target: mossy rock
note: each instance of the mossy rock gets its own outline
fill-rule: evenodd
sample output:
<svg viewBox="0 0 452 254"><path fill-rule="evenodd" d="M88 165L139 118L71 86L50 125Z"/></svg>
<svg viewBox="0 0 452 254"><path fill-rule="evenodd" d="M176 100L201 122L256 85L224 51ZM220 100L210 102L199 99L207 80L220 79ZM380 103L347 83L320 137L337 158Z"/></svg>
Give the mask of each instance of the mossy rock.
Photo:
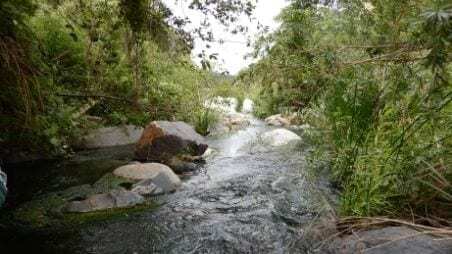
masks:
<svg viewBox="0 0 452 254"><path fill-rule="evenodd" d="M111 190L121 188L125 188L127 189L133 185L134 181L124 178L115 175L111 173L108 173L102 177L96 182L92 185L93 192L92 194L106 193L107 192Z"/></svg>
<svg viewBox="0 0 452 254"><path fill-rule="evenodd" d="M91 195L105 193L115 189L127 187L133 184L130 180L115 176L109 172L92 185L83 185L71 187L65 190L45 195L24 204L13 212L13 218L17 221L33 228L60 227L80 226L88 222L92 222L106 220L128 215L135 212L140 212L155 208L158 205L147 200L144 204L129 208L110 209L101 211L79 214L67 214L63 212L63 208L68 202L76 200L82 200Z"/></svg>

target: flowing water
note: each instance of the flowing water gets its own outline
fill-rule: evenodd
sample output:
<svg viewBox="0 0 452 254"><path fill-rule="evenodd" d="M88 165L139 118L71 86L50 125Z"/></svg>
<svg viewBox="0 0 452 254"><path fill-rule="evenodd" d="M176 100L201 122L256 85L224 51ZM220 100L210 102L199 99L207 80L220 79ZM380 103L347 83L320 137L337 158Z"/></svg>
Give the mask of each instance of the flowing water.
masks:
<svg viewBox="0 0 452 254"><path fill-rule="evenodd" d="M307 172L305 158L308 151L307 146L296 145L288 147L266 147L259 142L259 135L272 129L262 122L254 119L248 128L223 136L209 138L208 143L216 152L207 159L205 164L199 173L184 180L183 187L175 193L156 198L156 201L162 204L158 209L136 213L116 220L108 220L90 225L74 231L69 237L55 244L59 250L71 250L66 253L241 253L309 253L309 245L305 235L312 223L325 209L325 196L322 191L329 188L326 183L314 178Z"/></svg>

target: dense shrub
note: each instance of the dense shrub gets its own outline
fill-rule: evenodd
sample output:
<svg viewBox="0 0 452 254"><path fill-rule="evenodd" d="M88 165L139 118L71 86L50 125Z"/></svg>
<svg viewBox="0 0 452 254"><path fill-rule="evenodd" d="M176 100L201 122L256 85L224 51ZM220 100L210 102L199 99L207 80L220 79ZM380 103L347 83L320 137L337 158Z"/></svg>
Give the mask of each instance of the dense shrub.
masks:
<svg viewBox="0 0 452 254"><path fill-rule="evenodd" d="M258 104L261 116L283 111L282 105L303 112L303 118L318 130L310 132L317 149L311 162L326 161L331 170L333 177L342 190L341 211L343 215L382 215L405 216L413 213L423 216L436 216L451 218L452 185L451 108L451 96L452 8L443 1L393 1L380 0L364 3L360 1L340 1L341 11L315 4L311 1L294 1L281 15L282 26L277 32L262 40L261 48L269 48L258 63L249 70L263 86Z"/></svg>

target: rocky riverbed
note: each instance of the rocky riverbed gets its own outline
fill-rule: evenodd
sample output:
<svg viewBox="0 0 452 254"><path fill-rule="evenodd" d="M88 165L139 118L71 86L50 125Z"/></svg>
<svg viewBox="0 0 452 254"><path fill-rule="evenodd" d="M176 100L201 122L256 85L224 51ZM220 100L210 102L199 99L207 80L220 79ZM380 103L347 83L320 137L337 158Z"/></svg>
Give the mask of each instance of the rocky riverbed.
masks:
<svg viewBox="0 0 452 254"><path fill-rule="evenodd" d="M9 167L10 195L7 207L1 211L0 236L0 248L15 253L32 253L39 249L43 253L248 253L356 253L358 244L363 242L350 238L333 238L321 249L317 249L323 240L314 229L319 221L327 221L332 214L336 199L333 189L325 178L307 169L306 157L311 150L303 136L307 128L299 128L297 134L279 126L272 126L249 115L228 110L223 125L237 126L208 137L205 141L209 148L203 156L205 163L189 175L180 175L181 180L171 172L166 179L172 179L169 189L160 188L155 180L147 181L158 175L151 172L166 172L170 171L165 165L133 163L135 157L133 145L80 152L69 161L22 164ZM417 239L417 244L404 244L391 248L390 244L382 245L395 253L424 253L412 251L430 247L438 252L425 253L447 253L449 246L443 243L435 245L432 238ZM387 231L363 234L363 238L370 238L365 248L381 245L385 240L375 241L375 236L389 236L387 242L395 235L402 236L409 231L402 228L391 233ZM241 119L241 124L230 123L232 118ZM93 205L101 203L100 209L92 209ZM66 210L54 209L66 206Z"/></svg>

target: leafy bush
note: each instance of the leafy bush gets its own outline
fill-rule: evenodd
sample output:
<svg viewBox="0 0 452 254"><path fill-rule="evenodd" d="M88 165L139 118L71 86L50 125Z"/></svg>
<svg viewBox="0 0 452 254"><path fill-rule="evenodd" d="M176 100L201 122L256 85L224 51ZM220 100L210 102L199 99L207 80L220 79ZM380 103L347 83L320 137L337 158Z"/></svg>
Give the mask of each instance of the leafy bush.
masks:
<svg viewBox="0 0 452 254"><path fill-rule="evenodd" d="M342 11L338 12L306 1L294 1L281 15L282 26L277 32L262 40L262 49L270 41L272 45L261 60L249 70L262 85L262 91L258 98L258 114L263 116L283 111L285 107L303 111L304 117L318 131L311 131L312 139L317 148L311 161L324 160L330 166L333 177L342 190L341 203L341 214L364 216L383 215L402 216L413 213L426 217L433 215L451 219L452 184L451 137L450 133L452 100L450 87L452 40L452 8L443 1L427 1L421 2L380 0L365 4L360 1L341 1Z"/></svg>

